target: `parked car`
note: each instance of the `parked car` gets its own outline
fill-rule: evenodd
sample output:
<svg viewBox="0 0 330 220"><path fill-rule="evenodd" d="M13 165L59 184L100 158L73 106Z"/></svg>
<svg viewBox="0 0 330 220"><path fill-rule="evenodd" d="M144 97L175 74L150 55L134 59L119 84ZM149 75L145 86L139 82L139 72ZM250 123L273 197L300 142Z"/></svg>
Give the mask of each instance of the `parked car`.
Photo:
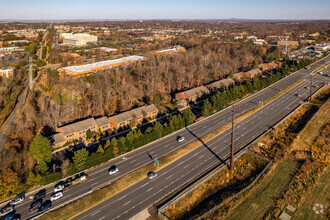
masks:
<svg viewBox="0 0 330 220"><path fill-rule="evenodd" d="M148 174L148 178L151 179L155 178L157 175L157 173L155 172L151 172Z"/></svg>
<svg viewBox="0 0 330 220"><path fill-rule="evenodd" d="M186 139L182 136L178 136L177 139L178 142L182 142Z"/></svg>
<svg viewBox="0 0 330 220"><path fill-rule="evenodd" d="M14 209L15 208L11 205L7 206L1 209L0 212L0 216L3 216L13 211Z"/></svg>
<svg viewBox="0 0 330 220"><path fill-rule="evenodd" d="M40 208L42 204L42 200L40 199L41 200L34 201L30 206L29 210L30 212L36 210Z"/></svg>
<svg viewBox="0 0 330 220"><path fill-rule="evenodd" d="M47 200L47 201L42 204L42 205L38 210L38 212L41 212L46 210L50 208L51 206L51 201Z"/></svg>
<svg viewBox="0 0 330 220"><path fill-rule="evenodd" d="M10 202L10 205L15 205L24 201L25 197L25 195L20 195L16 197Z"/></svg>
<svg viewBox="0 0 330 220"><path fill-rule="evenodd" d="M112 165L109 170L109 175L112 175L118 172L119 171L117 167L114 165Z"/></svg>
<svg viewBox="0 0 330 220"><path fill-rule="evenodd" d="M61 191L54 193L51 197L51 201L53 201L58 199L62 197L63 196L63 192Z"/></svg>

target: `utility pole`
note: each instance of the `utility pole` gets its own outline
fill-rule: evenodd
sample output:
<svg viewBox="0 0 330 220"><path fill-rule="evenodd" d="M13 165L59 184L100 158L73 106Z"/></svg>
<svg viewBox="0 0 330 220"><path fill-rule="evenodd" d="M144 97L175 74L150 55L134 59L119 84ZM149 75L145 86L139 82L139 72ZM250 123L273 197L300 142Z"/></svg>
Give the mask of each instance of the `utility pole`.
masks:
<svg viewBox="0 0 330 220"><path fill-rule="evenodd" d="M310 80L310 99L309 99L311 103L312 94L312 90L313 80L313 76L314 75L310 74L311 79Z"/></svg>
<svg viewBox="0 0 330 220"><path fill-rule="evenodd" d="M234 156L234 127L235 111L235 105L233 105L233 109L232 124L232 128L231 143L231 155L230 166L231 172L235 171L233 170Z"/></svg>

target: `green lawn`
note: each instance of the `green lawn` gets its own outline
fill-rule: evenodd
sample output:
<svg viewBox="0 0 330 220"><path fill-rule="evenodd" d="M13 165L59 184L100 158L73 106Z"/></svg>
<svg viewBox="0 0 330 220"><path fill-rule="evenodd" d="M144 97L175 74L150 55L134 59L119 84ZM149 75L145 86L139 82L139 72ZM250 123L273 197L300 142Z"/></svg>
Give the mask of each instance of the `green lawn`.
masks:
<svg viewBox="0 0 330 220"><path fill-rule="evenodd" d="M298 163L294 161L290 161L286 160L279 163L272 172L263 177L260 182L253 187L252 190L245 195L240 203L229 212L226 219L262 219L263 216L268 209L273 203L274 199L278 198L285 190L297 170Z"/></svg>
<svg viewBox="0 0 330 220"><path fill-rule="evenodd" d="M327 169L320 175L314 187L309 191L306 194L303 198L296 210L292 215L292 219L303 220L308 219L327 219L326 215L329 208L330 194L330 170L328 169ZM319 214L317 215L313 209L316 203L322 204L324 206L323 209L324 210L323 214Z"/></svg>

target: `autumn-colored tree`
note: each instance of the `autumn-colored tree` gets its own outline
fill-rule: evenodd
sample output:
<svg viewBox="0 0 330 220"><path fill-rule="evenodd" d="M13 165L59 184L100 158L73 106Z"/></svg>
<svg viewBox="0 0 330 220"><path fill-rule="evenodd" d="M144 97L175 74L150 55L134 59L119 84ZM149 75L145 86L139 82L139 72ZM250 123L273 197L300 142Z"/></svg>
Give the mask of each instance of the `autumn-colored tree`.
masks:
<svg viewBox="0 0 330 220"><path fill-rule="evenodd" d="M101 144L100 143L96 152L99 153L101 153L103 155L104 154L104 150Z"/></svg>

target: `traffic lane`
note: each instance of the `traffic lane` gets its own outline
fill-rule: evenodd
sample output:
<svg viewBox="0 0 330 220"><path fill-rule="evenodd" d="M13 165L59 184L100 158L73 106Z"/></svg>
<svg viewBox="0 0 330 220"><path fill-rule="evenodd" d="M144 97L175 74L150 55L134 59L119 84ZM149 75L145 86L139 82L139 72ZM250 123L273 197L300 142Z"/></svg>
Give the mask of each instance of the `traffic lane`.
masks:
<svg viewBox="0 0 330 220"><path fill-rule="evenodd" d="M169 170L165 168L159 172L159 178L157 176L155 180L161 178L163 176L162 171L172 173L171 170L175 169L179 171L178 166L183 169L188 168L194 170L192 163L182 166L190 161L194 163L200 159L205 156L206 158L205 162L213 158L211 165L214 161L214 154L207 150L203 150L197 149L185 157L188 159L182 161L178 161L173 165L174 167ZM132 199L131 193L136 193L146 195L147 191L152 191L153 187L147 184L149 183L143 183L142 186L145 187L146 192L138 186L136 188L140 190L132 190L129 194L125 196L121 196L121 200L114 201L107 203L105 206L113 205L113 207L120 207L124 201L121 201L128 196ZM241 125L243 130L247 128L253 132L259 132L259 129L265 129L259 124L266 124L271 123L274 119L276 120L279 114L275 115L275 113L272 117L268 117L266 121L260 120L259 119L260 116L255 120L260 122L255 124L255 129L249 129L251 128L249 120L245 120ZM111 213L107 213L107 218L115 219L116 218L125 219L133 214L127 210L123 212L123 210L111 210ZM105 213L102 207L96 210L93 209L90 214L91 215L102 218ZM229 148L227 143L226 145L228 146L222 147L220 156L223 156L229 153L230 146ZM227 136L228 142L230 141L230 130L227 130L224 134L220 135L220 140ZM294 103L298 98L287 93L285 100L294 99L290 103ZM159 185L158 193L164 189L168 186L168 183L161 185L161 183L165 183L165 181L161 181ZM177 181L180 177L176 176L176 172L170 175L168 173L166 179L176 178ZM142 202L140 200L136 201L128 200L124 204L139 204ZM212 143L207 143L212 150L216 152L217 144L214 148ZM196 165L196 168L207 167L211 164L206 163L208 164L204 166L201 164ZM192 158L197 155L201 152L207 154L201 155L198 159ZM304 85L303 84L299 90L293 92L303 92L304 90L302 89ZM270 109L273 110L278 107L275 105ZM188 170L184 170L182 174L186 174ZM240 127L238 127L238 131L240 132ZM235 144L239 144L239 143L235 141ZM133 205L132 209L136 208ZM225 143L221 141L222 145ZM197 175L194 171L193 174ZM247 141L246 139L241 141ZM170 183L173 185L173 181ZM152 198L151 201L155 201ZM143 204L146 201L142 201ZM117 205L116 202L120 202ZM125 216L126 213L129 216ZM84 216L88 218L88 215ZM181 176L180 172L178 175ZM99 214L101 216L96 216Z"/></svg>

